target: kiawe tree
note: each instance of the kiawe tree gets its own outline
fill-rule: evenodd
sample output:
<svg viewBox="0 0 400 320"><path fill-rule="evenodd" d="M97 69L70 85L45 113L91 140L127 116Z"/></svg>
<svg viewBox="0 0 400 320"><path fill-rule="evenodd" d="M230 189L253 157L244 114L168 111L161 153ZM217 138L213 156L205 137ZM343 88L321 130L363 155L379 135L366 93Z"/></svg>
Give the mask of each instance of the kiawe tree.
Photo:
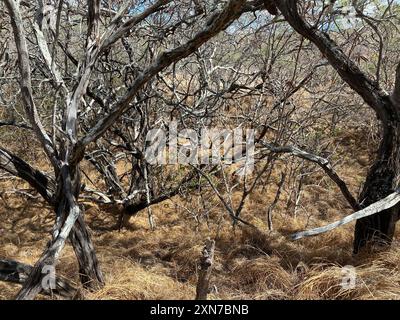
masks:
<svg viewBox="0 0 400 320"><path fill-rule="evenodd" d="M90 0L83 6L73 2L61 1L49 5L40 0L36 2L23 2L12 0L5 0L18 55L21 97L26 115L35 135L51 164L53 169L53 177L48 177L2 147L0 156L2 168L30 183L54 207L56 218L52 234L52 239L33 269L18 295L16 299L33 299L41 290L42 271L44 266L54 266L68 238L71 242L78 260L80 277L84 286L95 289L103 285L104 281L84 219L84 213L78 202L82 185L80 165L88 146L103 136L106 131L131 107L137 94L142 87L161 71L196 51L200 46L225 29L244 12L259 9L261 2L255 1L231 0L208 16L197 10L191 19L198 20L197 25L202 25L188 41L161 52L132 79L129 89L122 97L111 102L106 113L85 133L81 135L79 115L83 107L83 99L89 90L92 77L102 56L111 50L115 43L131 32L153 14L170 10L169 6L175 4L172 0L144 1L140 4L128 1L103 8L100 0ZM32 61L28 46L27 34L23 16L25 10L34 13L32 27L36 40L38 51L45 65L45 73L49 75L51 84L61 97L57 110L61 110L61 120L54 116L53 137L42 121L32 88ZM68 12L83 10L87 12L86 17L87 24L84 51L79 59L73 58L67 48L63 47L66 58L78 60L78 69L72 81L65 81L57 61L54 48L50 43L59 44L64 9ZM48 32L43 32L49 12L56 13L55 23ZM102 25L103 20L108 21L108 25ZM102 20L105 15L111 18ZM134 10L136 4L140 9Z"/></svg>
<svg viewBox="0 0 400 320"><path fill-rule="evenodd" d="M115 172L106 172L102 164L91 158L90 147L98 146L102 138L111 149L115 144L106 134L114 135L123 141L128 153L135 154L133 146L135 140L125 128L130 125L130 121L120 121L123 116L141 117L140 104L152 95L160 97L160 92L152 87L154 79L167 83L159 74L172 66L174 77L176 63L195 53L203 66L200 93L209 85L203 59L198 50L246 13L267 12L272 15L283 15L284 19L299 35L313 43L339 75L374 111L381 124L381 142L374 165L370 169L362 192L357 202L343 182L324 159L293 147L282 147L264 144L272 154L289 153L318 164L338 185L353 209L361 209L381 200L399 188L400 108L400 65L398 66L393 92L389 94L379 86L379 61L376 80L362 70L318 24L332 4L322 4L316 12L320 18L314 23L309 22L310 1L280 0L178 1L169 0L144 1L110 1L90 0L83 4L78 1L29 1L3 0L13 35L19 70L19 85L21 100L27 122L20 126L32 131L51 165L52 174L45 174L5 148L0 147L0 168L26 181L54 208L55 221L50 242L24 282L17 299L32 299L42 291L43 267L55 266L67 239L71 242L78 262L80 279L84 287L94 290L104 286L104 280L84 217L84 209L79 203L82 191L82 161L89 158L104 176L106 184L119 190L120 201L125 202L134 192L134 183L125 191ZM394 206L382 212L358 220L355 228L354 251L357 252L369 242L391 242L398 217L398 207ZM55 103L51 111L51 121L43 119L43 102L35 95L33 75L39 73L55 96ZM214 97L221 97L224 93L237 90L262 90L269 84L263 83L252 88L254 80L243 86L237 78L231 85L220 92L214 92ZM137 44L147 48L146 54L130 46L128 39L132 33L142 34L145 28L147 40ZM294 94L313 77L313 70L295 87L291 81L289 93L278 105ZM181 102L190 99L172 84L162 101L182 96ZM374 20L364 16L362 11L355 2L355 11L380 35ZM134 213L150 204L148 199L135 204L130 210ZM117 55L128 55L129 65L118 65ZM170 193L176 195L181 184L188 181L185 176ZM256 73L267 81L270 69ZM113 73L122 75L124 71L125 82L113 79ZM183 28L172 41L167 41L179 28ZM279 51L283 51L287 42L283 41ZM245 191L244 200L253 188ZM70 40L74 37L76 41L73 48ZM209 96L205 95L200 100L206 101ZM147 167L141 163L140 171ZM85 26L79 25L82 20L86 22ZM257 181L265 171L260 171ZM265 132L257 140L263 140ZM280 24L279 18L272 21ZM234 27L229 32L234 34ZM73 34L78 29L80 34ZM151 90L144 90L147 85Z"/></svg>
<svg viewBox="0 0 400 320"><path fill-rule="evenodd" d="M375 162L369 171L362 191L359 198L360 207L366 207L388 196L399 188L400 152L400 142L399 138L400 130L400 107L399 103L400 87L400 63L397 68L395 83L392 93L388 93L380 87L379 78L373 79L354 62L326 32L319 30L318 25L312 25L307 21L305 16L300 13L300 8L308 1L283 0L274 1L287 22L302 36L312 42L320 51L340 76L364 101L367 105L373 109L381 125L381 141ZM399 218L399 207L396 206L374 215L357 220L354 235L354 252L356 253L369 242L376 243L390 243L393 238L396 223ZM374 20L364 16L359 7L359 3L355 2L355 9L359 17L366 17L368 23L373 25ZM380 54L378 64L378 74L382 58Z"/></svg>

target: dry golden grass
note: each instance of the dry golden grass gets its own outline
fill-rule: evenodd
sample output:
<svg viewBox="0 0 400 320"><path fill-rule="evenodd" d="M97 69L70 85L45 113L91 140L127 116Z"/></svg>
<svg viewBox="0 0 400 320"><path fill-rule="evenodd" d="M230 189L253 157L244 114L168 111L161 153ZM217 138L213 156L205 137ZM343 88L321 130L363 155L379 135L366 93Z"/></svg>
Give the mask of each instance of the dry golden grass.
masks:
<svg viewBox="0 0 400 320"><path fill-rule="evenodd" d="M190 285L181 283L164 274L162 268L153 267L148 269L143 267L140 263L136 263L129 259L122 257L118 258L111 258L107 261L103 261L103 269L107 282L106 286L99 291L87 295L87 299L106 299L110 300L131 299L141 299L154 300L158 299L169 300L176 300L188 298L194 295L194 287Z"/></svg>
<svg viewBox="0 0 400 320"><path fill-rule="evenodd" d="M216 256L213 274L211 299L400 299L400 248L395 245L389 251L354 258L351 254L352 226L346 227L318 237L295 242L288 241L285 235L295 230L301 229L305 222L302 217L280 219L278 214L275 221L276 232L265 232L249 228L238 228L234 231L227 222L223 224L216 242ZM209 228L202 224L197 230L195 224L170 202L156 207L154 211L159 227L154 231L149 230L145 213L131 220L131 229L120 232L97 229L97 221L108 212L98 211L89 211L88 219L97 251L106 280L106 286L98 292L85 294L85 299L193 299L195 293L197 261L205 238L215 235L216 225ZM2 209L1 216L2 233L0 251L0 256L33 264L45 246L52 223L51 211L38 209L40 202L27 205L21 200L7 210ZM76 274L77 267L72 249L67 247L59 263L59 272L77 283ZM346 264L356 266L357 282L355 289L342 289L343 268ZM10 299L17 293L18 286L0 282L0 299ZM251 221L265 230L262 218L255 216ZM110 217L110 226L115 222ZM41 224L41 228L33 227Z"/></svg>
<svg viewBox="0 0 400 320"><path fill-rule="evenodd" d="M195 295L197 264L204 241L208 237L216 239L216 248L210 299L400 299L400 247L397 242L387 251L353 257L351 253L353 224L348 225L317 237L305 239L295 242L289 241L287 236L296 231L325 224L351 212L333 184L320 173L312 178L323 183L311 184L304 189L302 200L302 208L295 217L287 206L287 194L284 193L274 212L274 232L267 231L266 218L266 208L274 199L276 188L264 191L260 187L251 195L241 216L259 228L239 227L233 229L228 219L223 219L221 225L217 223L224 210L215 198L207 198L210 208L209 223L201 216L199 225L187 209L197 212L202 212L195 198L175 198L153 207L157 228L154 232L149 229L145 210L131 220L129 227L120 232L113 229L117 220L117 214L108 208L87 204L86 219L91 230L94 243L106 280L106 287L95 293L84 292L85 299L193 299ZM22 196L13 194L2 194L0 201L0 257L34 264L48 241L53 220L53 213L38 200L24 200ZM357 155L346 160L339 170L355 194L366 172ZM68 246L64 250L58 266L59 273L78 283L76 262L72 248ZM343 268L346 264L354 266L357 278L356 287L347 289L342 288ZM11 299L17 293L19 286L0 282L0 299ZM19 182L13 181L1 181L1 190L7 190ZM238 203L239 195L233 194L233 202Z"/></svg>

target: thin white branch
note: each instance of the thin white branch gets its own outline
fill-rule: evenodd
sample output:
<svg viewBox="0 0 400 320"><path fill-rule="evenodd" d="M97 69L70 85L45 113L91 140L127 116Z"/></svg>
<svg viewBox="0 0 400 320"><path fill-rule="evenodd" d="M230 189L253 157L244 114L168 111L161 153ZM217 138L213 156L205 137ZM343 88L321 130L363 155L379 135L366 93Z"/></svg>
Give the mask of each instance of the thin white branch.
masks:
<svg viewBox="0 0 400 320"><path fill-rule="evenodd" d="M300 232L292 235L291 237L293 240L297 240L306 237L318 235L325 232L330 231L336 228L362 218L376 214L391 208L398 204L400 201L400 188L387 197L375 203L340 220L325 226L305 231Z"/></svg>

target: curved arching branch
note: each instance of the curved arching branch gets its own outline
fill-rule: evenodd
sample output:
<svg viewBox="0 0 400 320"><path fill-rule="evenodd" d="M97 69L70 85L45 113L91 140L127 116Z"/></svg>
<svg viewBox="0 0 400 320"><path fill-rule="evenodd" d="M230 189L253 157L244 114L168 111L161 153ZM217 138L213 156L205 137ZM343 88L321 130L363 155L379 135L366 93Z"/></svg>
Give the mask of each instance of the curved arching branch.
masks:
<svg viewBox="0 0 400 320"><path fill-rule="evenodd" d="M337 173L327 159L321 157L311 153L305 151L298 148L294 146L274 146L270 144L263 143L267 150L274 153L283 153L290 154L295 156L312 162L318 164L331 179L339 188L341 192L347 201L354 210L360 210L361 208L358 202L354 197L341 177Z"/></svg>
<svg viewBox="0 0 400 320"><path fill-rule="evenodd" d="M114 105L111 112L98 121L96 125L81 139L77 143L71 158L71 163L78 163L82 158L86 146L100 138L115 122L130 106L131 102L139 90L154 76L175 62L180 60L188 56L194 52L202 45L227 27L242 14L245 7L246 1L242 0L231 0L224 8L215 15L213 15L207 23L204 29L200 31L191 39L182 45L170 50L165 51L159 55L157 59L140 74L133 83L128 93Z"/></svg>
<svg viewBox="0 0 400 320"><path fill-rule="evenodd" d="M334 40L330 38L328 34L313 27L301 17L298 11L298 1L294 0L276 0L275 2L286 20L292 27L298 33L316 45L321 52L327 59L332 67L337 71L340 76L353 90L357 92L370 107L374 109L378 117L383 121L391 120L387 118L397 116L392 111L393 107L387 92L380 88L378 84L367 76L343 51Z"/></svg>

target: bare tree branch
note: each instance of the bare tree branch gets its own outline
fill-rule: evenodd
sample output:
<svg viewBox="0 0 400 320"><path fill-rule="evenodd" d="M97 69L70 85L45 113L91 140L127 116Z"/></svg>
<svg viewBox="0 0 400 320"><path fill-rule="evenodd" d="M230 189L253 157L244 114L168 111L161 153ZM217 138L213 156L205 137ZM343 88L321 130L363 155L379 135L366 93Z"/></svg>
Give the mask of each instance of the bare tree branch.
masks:
<svg viewBox="0 0 400 320"><path fill-rule="evenodd" d="M318 235L332 230L336 228L349 223L356 220L376 214L391 208L397 205L400 201L400 188L397 191L391 194L387 197L375 203L340 220L325 226L305 231L300 232L292 235L291 237L293 240L297 240L306 237Z"/></svg>
<svg viewBox="0 0 400 320"><path fill-rule="evenodd" d="M309 153L294 146L286 146L278 147L262 142L262 144L266 147L268 151L276 153L287 153L315 163L319 165L325 172L336 184L339 188L345 198L354 210L359 210L360 206L357 200L353 196L349 190L346 184L339 176L334 170L328 160L319 156Z"/></svg>
<svg viewBox="0 0 400 320"><path fill-rule="evenodd" d="M56 156L56 150L52 143L51 139L46 132L39 116L33 97L31 83L31 75L29 54L25 37L25 33L23 27L23 22L19 8L19 3L15 2L15 0L5 0L6 5L9 13L12 27L17 48L18 54L20 74L21 74L20 83L22 98L26 112L29 117L30 123L50 160L55 168L60 167Z"/></svg>
<svg viewBox="0 0 400 320"><path fill-rule="evenodd" d="M294 0L276 0L275 2L289 24L300 34L315 44L328 60L332 66L346 83L361 96L368 105L374 109L380 119L385 120L388 115L387 110L390 104L389 95L383 90L359 68L327 34L313 27L301 17L298 11L298 1Z"/></svg>
<svg viewBox="0 0 400 320"><path fill-rule="evenodd" d="M130 91L113 107L111 112L103 118L88 132L86 136L79 140L74 151L72 162L76 162L83 157L83 153L86 146L103 135L112 125L130 106L132 100L142 86L151 78L174 62L189 56L203 44L228 26L231 22L239 17L246 1L242 0L230 0L223 10L222 10L208 22L207 26L203 30L199 32L190 40L184 44L172 50L165 51L146 69L138 76L132 85Z"/></svg>
<svg viewBox="0 0 400 320"><path fill-rule="evenodd" d="M38 170L33 168L27 163L20 158L14 155L8 151L0 147L0 169L2 169L17 177L18 177L28 182L34 189L38 191L49 204L54 205L55 182L50 178L43 173Z"/></svg>
<svg viewBox="0 0 400 320"><path fill-rule="evenodd" d="M107 32L103 36L104 40L102 41L102 45L100 51L104 51L116 42L125 35L135 26L155 12L159 11L166 5L173 0L159 0L139 14L132 17L121 25L117 30L113 31L113 30L120 22L123 13L128 9L129 5L131 5L131 1L126 1L122 6L119 13L115 16L113 20L110 24Z"/></svg>

